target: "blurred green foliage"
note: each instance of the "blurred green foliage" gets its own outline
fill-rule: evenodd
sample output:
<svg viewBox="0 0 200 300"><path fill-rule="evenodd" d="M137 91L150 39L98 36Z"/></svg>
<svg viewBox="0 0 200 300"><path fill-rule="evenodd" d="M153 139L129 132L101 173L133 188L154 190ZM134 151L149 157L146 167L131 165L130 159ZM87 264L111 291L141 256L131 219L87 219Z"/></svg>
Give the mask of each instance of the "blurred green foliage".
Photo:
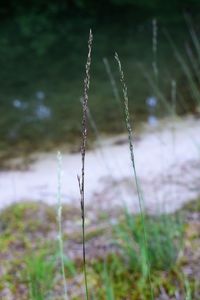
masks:
<svg viewBox="0 0 200 300"><path fill-rule="evenodd" d="M200 2L196 0L172 1L150 0L105 0L97 1L87 0L33 1L3 0L0 6L0 62L1 66L0 79L0 103L1 107L0 116L0 149L5 152L2 157L17 155L23 151L28 152L41 148L50 149L55 145L64 142L70 143L80 136L81 125L80 121L81 113L80 100L83 90L84 66L87 53L87 38L90 27L94 33L94 47L92 55L91 82L90 96L91 98L90 107L99 131L110 132L122 132L123 122L120 109L116 105L111 85L102 61L103 57L107 57L111 65L112 73L118 84L119 76L113 58L114 51L118 52L123 63L130 99L130 109L139 120L146 118L147 111L145 101L154 92L138 67L138 63L142 62L151 78L153 57L152 48L152 18L156 17L158 21L158 50L159 88L169 98L172 75L182 90L186 85L182 79L182 71L175 59L169 44L163 36L161 28L165 27L169 30L180 49L184 52L186 25L183 20L183 12L187 11L193 15L195 21L198 21L198 8L200 8ZM36 95L39 90L45 93L45 104L52 112L51 119L39 120L35 117L38 101ZM27 104L27 109L21 110L14 107L13 103L17 98ZM190 102L187 90L182 97Z"/></svg>
<svg viewBox="0 0 200 300"><path fill-rule="evenodd" d="M149 11L149 13L161 12L165 11L174 11L179 12L182 10L189 10L194 13L196 9L200 7L200 4L198 0L172 0L168 1L156 0L103 0L99 1L85 0L61 0L57 2L51 0L47 1L43 0L42 1L38 0L27 1L23 0L21 1L13 0L5 1L5 0L1 2L1 7L0 11L1 15L5 18L12 15L18 14L22 14L25 12L30 12L30 7L31 10L36 12L47 11L51 14L55 16L64 12L70 13L75 10L81 13L86 13L98 14L100 10L106 13L106 9L112 9L116 11L120 11L122 7L127 10L131 8L142 11L143 10Z"/></svg>

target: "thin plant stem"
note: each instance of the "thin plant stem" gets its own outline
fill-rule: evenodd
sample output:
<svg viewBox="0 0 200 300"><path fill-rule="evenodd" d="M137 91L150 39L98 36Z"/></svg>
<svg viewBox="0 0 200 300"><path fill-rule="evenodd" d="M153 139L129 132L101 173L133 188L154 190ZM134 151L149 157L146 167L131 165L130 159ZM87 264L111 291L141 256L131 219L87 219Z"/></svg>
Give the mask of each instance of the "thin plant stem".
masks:
<svg viewBox="0 0 200 300"><path fill-rule="evenodd" d="M158 30L157 21L155 17L152 21L152 47L153 57L153 61L152 65L155 78L155 81L158 82L158 71L157 56L157 52L158 44L157 40L158 36Z"/></svg>
<svg viewBox="0 0 200 300"><path fill-rule="evenodd" d="M118 64L119 71L121 79L123 93L124 99L124 105L125 121L128 134L129 146L130 153L131 157L131 159L134 175L136 186L138 196L140 212L142 222L143 232L144 243L146 254L146 260L148 273L148 277L150 286L151 295L151 299L154 299L152 284L151 279L150 269L150 265L148 253L147 237L146 230L144 214L143 205L143 200L139 183L136 170L134 153L133 146L133 135L131 125L129 110L129 105L128 92L124 77L124 75L119 57L117 53L115 53L115 58Z"/></svg>
<svg viewBox="0 0 200 300"><path fill-rule="evenodd" d="M104 154L103 149L100 133L98 129L95 121L93 117L89 108L88 106L87 109L87 116L88 122L89 122L92 129L95 135L97 144L98 146L99 152L105 165L106 169L108 173L108 174L112 176L112 170L109 164L109 162L107 162L106 157ZM83 99L81 96L80 102L83 104Z"/></svg>
<svg viewBox="0 0 200 300"><path fill-rule="evenodd" d="M105 68L106 71L110 82L113 93L113 95L120 109L120 114L123 110L123 103L122 103L119 91L116 80L115 79L114 75L111 68L109 61L105 56L103 59L103 61ZM121 117L123 118L123 114ZM125 127L123 130L124 131Z"/></svg>
<svg viewBox="0 0 200 300"><path fill-rule="evenodd" d="M193 26L192 21L189 15L188 14L184 14L185 19L190 32L191 38L193 43L195 47L196 52L198 56L198 60L200 61L200 44L198 36Z"/></svg>
<svg viewBox="0 0 200 300"><path fill-rule="evenodd" d="M176 122L176 118L177 96L177 88L176 81L173 79L171 82L171 93L172 109L172 156L174 160L173 164L174 162L174 165L176 160L175 149L175 138Z"/></svg>
<svg viewBox="0 0 200 300"><path fill-rule="evenodd" d="M187 42L185 45L186 52L189 59L192 70L193 71L195 75L195 79L200 83L200 78L199 63L196 58L194 54L192 49L191 48Z"/></svg>
<svg viewBox="0 0 200 300"><path fill-rule="evenodd" d="M175 126L176 114L177 98L177 93L176 82L177 81L173 80L171 82L171 92L172 108L172 113L173 113L172 117L173 121L172 132L173 148L173 152L175 152Z"/></svg>
<svg viewBox="0 0 200 300"><path fill-rule="evenodd" d="M200 93L197 86L196 82L194 81L192 73L190 67L187 62L178 50L173 40L167 30L164 30L164 33L170 44L174 52L175 57L179 63L187 79L191 90L191 94L193 98L196 102L198 105L200 102Z"/></svg>
<svg viewBox="0 0 200 300"><path fill-rule="evenodd" d="M101 138L100 133L97 127L95 120L92 115L90 109L88 105L87 110L87 114L88 122L90 123L91 127L94 132L96 139L96 140L98 147L99 153L101 156L105 166L107 172L110 177L112 178L114 185L115 183L118 188L119 192L121 195L123 199L123 203L125 204L125 201L122 188L121 187L118 183L113 174L113 170L111 166L110 165L110 160L108 159L107 158L103 150L103 144ZM121 169L121 167L117 160L115 160L115 165L117 170ZM81 96L80 101L82 103L83 103L83 99ZM122 174L125 178L125 175L123 175L123 171L121 171Z"/></svg>
<svg viewBox="0 0 200 300"><path fill-rule="evenodd" d="M110 65L108 60L105 56L105 58L103 58L103 62L107 73L111 84L114 96L119 105L121 106L121 101L119 93L115 79L112 73Z"/></svg>
<svg viewBox="0 0 200 300"><path fill-rule="evenodd" d="M149 82L150 86L156 94L158 98L165 108L167 112L168 112L171 116L173 112L171 106L168 102L165 96L158 86L147 71L142 63L138 63L138 66L144 75L148 82Z"/></svg>
<svg viewBox="0 0 200 300"><path fill-rule="evenodd" d="M84 93L82 105L82 134L81 155L81 161L82 165L81 172L81 178L78 176L79 187L81 199L80 202L81 206L82 226L82 239L83 259L83 266L85 285L86 299L89 300L88 283L87 276L86 259L85 238L85 157L86 153L87 133L87 122L88 100L88 96L90 81L90 73L91 59L92 43L93 37L92 32L90 29L88 44L88 53L86 65L86 70L84 82Z"/></svg>
<svg viewBox="0 0 200 300"><path fill-rule="evenodd" d="M68 291L67 287L65 271L64 264L63 238L62 227L62 212L61 193L61 188L62 166L62 156L60 152L58 152L57 155L58 169L57 167L58 187L57 195L58 205L57 213L58 227L58 237L59 247L61 266L61 270L63 279L64 291L64 300L68 300L69 299L68 295Z"/></svg>

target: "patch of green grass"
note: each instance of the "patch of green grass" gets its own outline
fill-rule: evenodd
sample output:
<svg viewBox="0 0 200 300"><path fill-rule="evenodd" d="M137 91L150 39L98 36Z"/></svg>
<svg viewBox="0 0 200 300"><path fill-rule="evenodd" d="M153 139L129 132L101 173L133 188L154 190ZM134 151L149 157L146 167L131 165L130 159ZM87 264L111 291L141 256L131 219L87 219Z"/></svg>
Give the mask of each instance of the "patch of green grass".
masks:
<svg viewBox="0 0 200 300"><path fill-rule="evenodd" d="M53 206L49 206L43 203L28 202L14 204L0 212L0 249L1 247L0 259L2 263L0 267L1 276L0 281L0 297L3 290L8 286L11 293L16 296L16 299L34 299L32 300L46 299L46 295L50 294L54 287L53 283L60 272L59 257L56 236L57 238L57 231L56 210ZM64 259L64 265L68 278L76 275L76 269L74 263L65 254ZM63 206L63 213L66 219L70 217L77 218L77 210L67 206ZM19 297L21 286L23 286L24 293ZM29 295L26 294L29 290Z"/></svg>
<svg viewBox="0 0 200 300"><path fill-rule="evenodd" d="M0 225L0 229L2 232L3 236L8 236L6 237L12 236L14 232L16 234L12 237L15 237L15 235L21 236L27 239L31 239L31 236L35 236L35 238L40 238L47 234L56 223L56 215L54 210L52 207L32 202L24 202L20 203L14 204L9 207L5 209L1 212Z"/></svg>
<svg viewBox="0 0 200 300"><path fill-rule="evenodd" d="M51 258L53 257L48 257L46 253L41 251L41 253L37 255L31 255L26 261L26 267L25 269L26 275L28 279L29 291L30 299L33 300L42 300L47 298L50 296L55 276L55 261Z"/></svg>
<svg viewBox="0 0 200 300"><path fill-rule="evenodd" d="M187 211L192 213L193 212L200 212L200 198L199 198L196 200L191 201L184 205L185 206L181 209L184 211Z"/></svg>
<svg viewBox="0 0 200 300"><path fill-rule="evenodd" d="M114 237L119 248L119 253L112 253L101 259L88 262L90 288L94 293L97 299L120 299L147 300L151 298L148 278L144 274L144 268L148 268L144 248L143 231L142 229L141 216L131 214L126 211L125 216L118 225L114 227ZM183 248L184 228L183 224L178 215L173 215L151 216L145 215L146 228L147 234L147 248L149 257L151 272L151 282L154 293L157 298L163 291L171 297L175 296L177 290L184 296L186 293L183 282L182 270L177 257Z"/></svg>
<svg viewBox="0 0 200 300"><path fill-rule="evenodd" d="M0 281L0 294L7 287L17 300L27 299L36 300L62 298L62 277L60 272L59 257L56 239L52 238L56 232L56 210L48 205L33 203L20 203L11 206L3 211L0 216L1 230L0 240L1 254L0 258L3 263L0 267L3 271ZM103 299L110 300L114 299L149 300L150 296L149 283L143 272L146 261L142 237L141 216L133 215L126 211L125 215L120 215L118 225L113 225L113 229L106 233L105 239L111 239L114 250L107 248L103 257L87 258L89 288L93 299ZM197 265L197 258L190 256L183 256L185 244L189 247L187 251L196 251L199 237L197 225L193 223L183 226L178 214L159 216L145 216L147 232L147 247L151 265L151 279L155 297L159 297L164 291L169 297L173 298L177 292L184 298L197 300L194 295L198 289L197 278L183 275L183 268L188 265L192 268ZM67 252L80 246L80 239L73 239L73 231L64 240L65 249L64 262L68 287L73 299L80 299L81 296L76 296L78 291L83 285L83 280L79 278L82 270L80 257L73 261L68 258ZM105 234L99 226L99 230L88 231L87 249L89 249L88 253L98 252L98 246L91 242ZM71 208L63 206L63 217L75 223L80 214ZM193 207L198 201L186 205L184 209L193 214ZM71 238L72 244L69 244ZM33 212L31 215L29 210ZM21 291L23 286L23 294Z"/></svg>
<svg viewBox="0 0 200 300"><path fill-rule="evenodd" d="M40 232L41 234L45 234L50 231L57 226L57 222L56 207L48 205L41 202L37 203L38 202L25 201L27 202L22 202L14 204L4 209L0 214L0 231L4 233L15 232L20 231L25 233L23 234L30 234L36 232ZM79 217L79 213L78 209L65 205L63 207L63 219L68 219L69 215L71 220L75 220Z"/></svg>
<svg viewBox="0 0 200 300"><path fill-rule="evenodd" d="M136 270L140 272L144 272L144 268L146 268L147 260L147 254L149 261L150 265L149 267L156 270L167 269L174 265L181 247L182 242L183 226L174 216L163 215L161 216L151 216L145 215L145 221L146 237L147 241L146 251L145 248L143 234L142 221L140 216L134 216L127 211L123 222L116 228L116 236L119 244L123 251L126 258L129 262L129 266L134 270Z"/></svg>
<svg viewBox="0 0 200 300"><path fill-rule="evenodd" d="M129 264L125 262L123 258L115 254L110 255L104 260L97 261L92 264L89 269L89 279L92 278L93 284L91 288L94 293L96 297L95 299L119 299L142 300L149 300L151 295L150 294L149 284L147 279L144 279L140 272L135 271L137 270L130 269ZM169 270L153 270L151 275L152 287L154 291L155 297L158 297L161 293L163 289L170 297L174 297L178 290L181 294L185 294L185 290L180 266L176 264Z"/></svg>

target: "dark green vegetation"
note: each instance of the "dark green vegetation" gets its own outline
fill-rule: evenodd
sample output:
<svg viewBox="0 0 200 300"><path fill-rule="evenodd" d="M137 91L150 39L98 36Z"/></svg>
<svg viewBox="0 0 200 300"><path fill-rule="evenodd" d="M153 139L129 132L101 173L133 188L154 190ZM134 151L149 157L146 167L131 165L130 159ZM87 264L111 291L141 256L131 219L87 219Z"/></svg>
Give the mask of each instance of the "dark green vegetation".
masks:
<svg viewBox="0 0 200 300"><path fill-rule="evenodd" d="M152 0L151 2L147 0L102 0L98 1L86 0L60 0L57 4L54 0L49 0L48 3L44 0L32 0L28 3L24 0L20 1L14 0L9 0L7 1L2 1L1 9L0 14L3 19L7 19L13 16L27 13L30 9L35 12L42 13L44 14L45 12L53 18L63 17L64 14L70 15L75 14L80 15L84 15L96 17L100 17L102 12L104 12L103 18L108 18L111 12L114 15L126 13L130 12L136 16L141 19L147 16L157 15L173 20L174 15L176 18L180 16L183 11L188 11L194 14L198 13L197 11L200 7L199 1L195 0L186 0L182 1L178 0L170 0L166 3L161 0Z"/></svg>
<svg viewBox="0 0 200 300"><path fill-rule="evenodd" d="M181 53L185 53L185 42L190 40L188 28L183 17L183 11L189 8L192 13L196 12L199 5L197 1L168 1L166 7L159 1L141 1L74 1L62 1L57 4L52 1L47 3L43 1L32 1L28 4L24 1L9 1L3 3L0 12L1 16L0 39L0 62L1 66L0 79L1 92L0 97L0 146L1 150L0 157L9 157L23 152L29 152L39 148L48 149L60 143L72 143L80 136L80 116L81 112L80 101L82 94L82 83L84 75L84 64L87 51L86 42L90 27L94 31L94 46L92 60L90 98L90 108L100 131L112 133L123 131L123 124L120 105L116 102L110 82L103 63L103 57L107 57L114 77L118 85L119 75L113 58L115 50L119 53L126 75L126 81L129 88L130 110L135 113L136 122L146 118L147 111L145 99L156 93L144 75L148 73L150 78L154 78L152 64L154 57L152 50L152 18L156 16L158 20L158 45L157 60L159 72L159 87L169 102L171 95L171 79L177 79L178 92L182 95L178 100L180 113L193 108L191 95L188 91L187 80L179 64L174 56L174 52L162 31L167 28ZM40 111L38 118L36 111L41 104L50 108L51 116L42 118L44 111ZM159 116L167 113L165 109L161 104L156 112ZM194 23L198 25L198 15L194 14ZM16 100L22 101L22 107L13 107L20 105ZM183 107L185 101L190 104ZM141 69L140 62L145 68Z"/></svg>
<svg viewBox="0 0 200 300"><path fill-rule="evenodd" d="M21 203L10 206L0 213L0 245L1 251L0 258L1 262L0 269L0 299L13 298L17 300L30 299L38 300L49 299L62 299L63 293L62 280L58 250L56 212L56 208L40 203ZM90 295L97 299L142 299L146 300L150 298L150 289L146 274L146 254L142 242L141 217L120 212L110 215L106 212L94 213L87 208L88 215L86 232L86 243L89 287ZM200 295L199 276L200 241L199 200L186 205L181 211L173 215L156 216L146 216L148 243L148 253L150 257L151 283L155 293L155 299L173 299L175 295L179 294L179 299L198 300ZM64 260L67 278L67 286L72 299L82 299L84 294L84 280L82 274L82 247L80 211L74 208L63 206L64 251L65 255ZM110 219L119 221L116 225L111 225Z"/></svg>

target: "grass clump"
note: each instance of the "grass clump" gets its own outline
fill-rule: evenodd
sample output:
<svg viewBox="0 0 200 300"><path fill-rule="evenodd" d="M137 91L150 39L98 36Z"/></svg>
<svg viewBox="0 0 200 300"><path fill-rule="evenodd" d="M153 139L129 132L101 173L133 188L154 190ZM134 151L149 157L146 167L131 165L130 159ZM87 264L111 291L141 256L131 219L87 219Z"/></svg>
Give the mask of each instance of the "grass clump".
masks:
<svg viewBox="0 0 200 300"><path fill-rule="evenodd" d="M200 198L196 199L198 200L193 200L186 204L184 206L182 210L185 211L192 213L196 212L200 212Z"/></svg>
<svg viewBox="0 0 200 300"><path fill-rule="evenodd" d="M0 216L1 222L9 219L11 227L7 226L1 229L0 244L1 248L0 260L4 263L0 264L0 271L2 275L0 279L0 298L6 299L8 291L16 300L63 299L63 280L60 270L60 255L56 240L57 232L56 209L43 204L35 204L34 216L29 214L33 204L14 204L2 212ZM88 285L92 299L115 299L150 300L150 292L148 278L144 277L146 260L142 236L141 215L134 215L126 211L118 215L119 223L110 228L110 217L104 218L104 230L97 230L102 224L101 216L87 225L87 232L96 232L86 238ZM181 300L191 296L193 300L198 300L199 287L197 283L198 269L199 222L193 209L187 210L187 204L180 213L187 212L188 219L183 224L179 218L179 213L173 215L149 216L145 214L149 260L151 267L151 280L155 298L161 300L166 294L169 300L174 298L178 291ZM84 299L84 277L81 273L82 267L82 251L81 238L75 239L77 228L72 210L63 205L63 215L75 227L68 232L68 238L63 240L64 252L63 260L68 284L69 299ZM79 254L72 259L69 253ZM49 228L41 234L41 228ZM23 221L26 226L17 226ZM188 268L192 274L187 275ZM35 226L29 227L29 222ZM109 232L106 228L106 223L109 227ZM15 227L12 218L12 214L14 217ZM81 224L79 224L79 235ZM193 206L197 206L194 201Z"/></svg>
<svg viewBox="0 0 200 300"><path fill-rule="evenodd" d="M168 269L175 263L179 252L181 247L182 241L183 225L179 222L172 216L151 216L145 215L146 228L147 238L146 244L144 244L142 223L141 216L134 216L127 211L126 211L124 220L120 224L116 229L116 235L118 242L124 253L124 255L128 261L129 267L142 273L144 273L144 269L146 264L146 250L148 253L149 261L151 269L157 270Z"/></svg>
<svg viewBox="0 0 200 300"><path fill-rule="evenodd" d="M125 261L124 257L119 256L115 254L110 254L106 259L106 261L99 261L93 262L93 264L89 270L90 270L88 278L90 279L92 277L95 283L92 290L93 290L95 295L95 299L120 299L143 300L149 300L151 296L151 292L149 288L148 280L142 276L139 272L130 268L128 263ZM183 279L181 276L181 271L180 266L176 265L169 270L152 270L151 274L152 286L154 290L154 295L155 299L159 299L159 295L161 294L161 290L165 290L166 294L170 295L171 297L175 296L178 289L184 294L183 285Z"/></svg>
<svg viewBox="0 0 200 300"><path fill-rule="evenodd" d="M27 278L28 276L29 282L29 291L30 299L33 300L41 300L45 299L50 296L54 280L55 270L55 262L52 257L48 257L46 253L42 251L39 255L33 255L29 257L28 258L26 262Z"/></svg>
<svg viewBox="0 0 200 300"><path fill-rule="evenodd" d="M54 207L42 203L25 202L14 204L4 209L0 214L0 261L2 262L0 265L0 299L7 299L8 296L6 291L9 290L9 294L15 295L15 299L25 300L29 299L34 300L43 299L47 299L52 292L55 293L54 288L54 283L59 286L58 290L61 290L62 280L59 270L60 266L59 262L60 256L57 252L57 230L56 211ZM74 265L68 257L64 255L63 260L65 270L70 278L74 276L76 271ZM76 211L64 205L63 214L67 220L71 214L74 222ZM66 238L63 239L66 243Z"/></svg>

